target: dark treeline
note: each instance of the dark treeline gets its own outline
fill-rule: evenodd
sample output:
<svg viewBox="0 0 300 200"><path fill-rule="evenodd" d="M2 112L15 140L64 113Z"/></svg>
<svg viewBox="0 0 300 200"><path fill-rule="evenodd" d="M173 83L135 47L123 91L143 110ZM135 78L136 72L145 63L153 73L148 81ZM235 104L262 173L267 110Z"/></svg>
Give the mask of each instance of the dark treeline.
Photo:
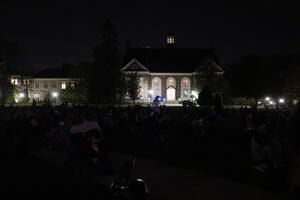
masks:
<svg viewBox="0 0 300 200"><path fill-rule="evenodd" d="M300 58L296 55L279 55L275 56L249 55L227 65L222 66L225 71L223 79L217 81L217 83L210 84L210 89L214 92L221 92L226 99L225 103L230 103L229 99L233 97L240 97L253 98L257 100L267 95L275 97L284 97L291 100L299 98L300 90L299 84L300 78ZM134 94L138 88L135 84L132 88L125 88L124 79L120 73L120 69L124 63L122 61L122 55L119 49L118 34L116 29L111 21L107 20L99 29L98 36L98 41L93 48L94 56L93 61L82 62L76 65L72 64L63 64L63 68L67 70L73 77L80 78L82 85L87 88L88 97L84 98L87 102L95 104L110 105L115 103L123 97L126 92L130 91ZM32 71L25 67L24 52L17 44L4 41L0 41L0 54L1 74L30 74Z"/></svg>
<svg viewBox="0 0 300 200"><path fill-rule="evenodd" d="M242 96L256 98L260 98L266 95L270 95L276 97L280 97L284 96L291 99L299 97L300 92L298 84L300 80L300 75L299 71L300 67L300 60L299 56L293 55L261 56L263 55L254 55L250 56L247 56L234 63L227 66L226 71L226 76L230 83L230 87L234 96Z"/></svg>

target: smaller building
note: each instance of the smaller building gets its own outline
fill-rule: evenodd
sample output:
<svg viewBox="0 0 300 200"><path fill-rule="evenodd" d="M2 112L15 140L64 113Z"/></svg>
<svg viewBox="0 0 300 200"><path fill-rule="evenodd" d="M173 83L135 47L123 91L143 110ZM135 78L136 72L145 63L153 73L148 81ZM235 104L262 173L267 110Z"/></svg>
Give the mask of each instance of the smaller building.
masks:
<svg viewBox="0 0 300 200"><path fill-rule="evenodd" d="M34 98L37 101L44 101L46 96L47 96L52 100L56 102L60 102L60 97L61 91L74 84L74 80L66 70L62 69L47 69L31 76L26 77L18 75L11 75L11 82L15 87L16 91L16 95L15 100L17 103L21 101L25 98L29 98L29 101L33 101Z"/></svg>
<svg viewBox="0 0 300 200"><path fill-rule="evenodd" d="M55 101L60 101L60 96L61 90L62 90L66 89L68 85L70 85L74 84L73 80L75 80L63 69L47 69L38 73L31 77L30 78L29 96L30 100L42 101L45 100L45 96L50 96L51 99Z"/></svg>

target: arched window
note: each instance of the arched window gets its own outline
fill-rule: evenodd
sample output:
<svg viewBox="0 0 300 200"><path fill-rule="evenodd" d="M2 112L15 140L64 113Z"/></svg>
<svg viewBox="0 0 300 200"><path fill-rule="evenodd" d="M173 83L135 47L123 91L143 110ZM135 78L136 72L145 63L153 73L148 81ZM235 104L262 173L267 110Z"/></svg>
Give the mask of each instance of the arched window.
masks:
<svg viewBox="0 0 300 200"><path fill-rule="evenodd" d="M185 77L183 79L182 77L181 84L181 98L189 98L190 96L191 90L190 92L191 88L191 82L189 78Z"/></svg>
<svg viewBox="0 0 300 200"><path fill-rule="evenodd" d="M158 77L156 77L152 79L152 98L155 98L157 96L161 96L161 79Z"/></svg>
<svg viewBox="0 0 300 200"><path fill-rule="evenodd" d="M166 88L172 87L176 88L176 82L175 78L171 77L169 77L166 81Z"/></svg>

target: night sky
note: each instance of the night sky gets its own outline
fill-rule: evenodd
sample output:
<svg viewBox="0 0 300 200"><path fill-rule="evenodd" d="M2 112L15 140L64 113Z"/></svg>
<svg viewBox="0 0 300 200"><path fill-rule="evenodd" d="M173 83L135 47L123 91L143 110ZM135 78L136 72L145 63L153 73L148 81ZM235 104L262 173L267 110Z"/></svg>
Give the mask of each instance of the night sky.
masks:
<svg viewBox="0 0 300 200"><path fill-rule="evenodd" d="M75 62L92 59L92 48L97 42L97 30L108 17L113 23L118 31L121 51L124 49L125 43L128 39L134 48L146 44L156 47L164 46L165 37L168 32L173 32L176 37L175 42L177 47L216 47L222 63L225 64L244 55L252 53L260 53L266 55L285 53L297 53L300 49L300 35L298 7L294 4L289 4L285 1L279 4L250 1L240 1L240 3L225 3L221 1L181 1L177 3L173 1L101 1L55 1L11 1L7 3L0 1L0 38L18 43L25 51L31 65L38 69L49 67L60 67L62 62Z"/></svg>

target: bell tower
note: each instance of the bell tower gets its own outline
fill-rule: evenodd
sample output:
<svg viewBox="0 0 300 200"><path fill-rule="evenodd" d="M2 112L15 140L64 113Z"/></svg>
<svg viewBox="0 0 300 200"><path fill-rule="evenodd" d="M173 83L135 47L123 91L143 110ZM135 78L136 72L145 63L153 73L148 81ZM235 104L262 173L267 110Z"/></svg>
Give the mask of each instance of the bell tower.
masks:
<svg viewBox="0 0 300 200"><path fill-rule="evenodd" d="M175 37L173 33L169 32L167 35L166 41L167 43L167 47L169 47L173 48L175 44Z"/></svg>

